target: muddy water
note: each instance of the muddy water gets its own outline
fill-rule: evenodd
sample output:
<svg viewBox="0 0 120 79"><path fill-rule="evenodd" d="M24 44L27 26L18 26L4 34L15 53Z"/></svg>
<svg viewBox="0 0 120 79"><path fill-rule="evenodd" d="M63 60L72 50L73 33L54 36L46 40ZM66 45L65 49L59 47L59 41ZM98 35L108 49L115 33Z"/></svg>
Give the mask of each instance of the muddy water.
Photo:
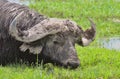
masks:
<svg viewBox="0 0 120 79"><path fill-rule="evenodd" d="M109 38L103 38L99 40L100 45L105 48L107 48L111 50L114 49L115 50L119 50L120 52L120 37L113 37Z"/></svg>

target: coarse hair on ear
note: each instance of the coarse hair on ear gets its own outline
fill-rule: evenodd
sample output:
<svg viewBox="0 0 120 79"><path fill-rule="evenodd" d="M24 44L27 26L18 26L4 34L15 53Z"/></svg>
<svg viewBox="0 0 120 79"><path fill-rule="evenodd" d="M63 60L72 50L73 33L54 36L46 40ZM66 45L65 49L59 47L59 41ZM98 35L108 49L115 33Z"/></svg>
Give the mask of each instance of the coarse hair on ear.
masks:
<svg viewBox="0 0 120 79"><path fill-rule="evenodd" d="M31 45L28 44L24 43L19 47L22 52L26 52L24 51L29 50L29 53L36 54L40 54L43 48L43 46L41 45L37 46L33 45L35 46Z"/></svg>

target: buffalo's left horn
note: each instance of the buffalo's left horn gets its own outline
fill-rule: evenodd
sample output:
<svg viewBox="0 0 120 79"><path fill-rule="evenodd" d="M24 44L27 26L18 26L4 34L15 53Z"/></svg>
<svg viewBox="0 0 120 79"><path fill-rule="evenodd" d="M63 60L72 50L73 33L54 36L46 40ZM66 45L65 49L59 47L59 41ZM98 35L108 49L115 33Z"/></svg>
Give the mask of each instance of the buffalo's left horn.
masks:
<svg viewBox="0 0 120 79"><path fill-rule="evenodd" d="M58 21L55 19L51 19L53 18L46 19L37 24L26 30L19 30L19 27L18 29L17 25L19 22L19 20L24 13L25 12L21 12L21 13L17 15L10 25L9 27L9 31L10 35L14 37L16 40L27 43L33 42L41 39L48 35L52 35L57 33L63 31L67 30L67 27L66 26L62 26L59 22L60 22L58 19ZM54 25L53 23L54 21ZM20 35L21 34L23 35Z"/></svg>
<svg viewBox="0 0 120 79"><path fill-rule="evenodd" d="M91 28L84 31L82 35L82 37L81 35L79 41L78 39L78 44L83 46L87 46L88 45L95 39L96 33L96 26L94 22L93 22L91 18L88 18L91 24Z"/></svg>

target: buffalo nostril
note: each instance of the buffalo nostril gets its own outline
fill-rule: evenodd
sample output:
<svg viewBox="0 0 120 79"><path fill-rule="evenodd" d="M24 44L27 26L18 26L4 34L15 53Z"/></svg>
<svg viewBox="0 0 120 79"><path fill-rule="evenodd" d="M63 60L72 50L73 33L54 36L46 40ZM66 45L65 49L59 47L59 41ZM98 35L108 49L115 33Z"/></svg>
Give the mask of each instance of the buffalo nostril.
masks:
<svg viewBox="0 0 120 79"><path fill-rule="evenodd" d="M79 62L75 61L68 61L67 64L70 68L76 68L81 64Z"/></svg>

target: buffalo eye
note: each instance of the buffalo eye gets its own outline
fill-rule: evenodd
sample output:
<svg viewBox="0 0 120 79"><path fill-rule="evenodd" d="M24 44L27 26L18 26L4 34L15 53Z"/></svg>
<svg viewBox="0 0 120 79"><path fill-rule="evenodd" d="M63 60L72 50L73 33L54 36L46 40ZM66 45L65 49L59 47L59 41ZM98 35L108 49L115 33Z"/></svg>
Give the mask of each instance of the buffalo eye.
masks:
<svg viewBox="0 0 120 79"><path fill-rule="evenodd" d="M59 42L57 41L53 41L54 44L59 44Z"/></svg>
<svg viewBox="0 0 120 79"><path fill-rule="evenodd" d="M61 41L56 41L56 40L52 42L56 45L63 46L65 42Z"/></svg>

